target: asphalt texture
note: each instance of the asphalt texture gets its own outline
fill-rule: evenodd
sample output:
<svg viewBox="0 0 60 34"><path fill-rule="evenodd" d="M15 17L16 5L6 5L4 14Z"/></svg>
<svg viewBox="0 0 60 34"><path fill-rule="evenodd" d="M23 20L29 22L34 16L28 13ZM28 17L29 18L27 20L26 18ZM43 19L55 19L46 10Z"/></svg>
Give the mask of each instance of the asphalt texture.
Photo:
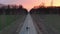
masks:
<svg viewBox="0 0 60 34"><path fill-rule="evenodd" d="M24 22L23 26L20 31L19 34L37 34L37 31L33 23L33 22L32 18L30 14L28 14Z"/></svg>

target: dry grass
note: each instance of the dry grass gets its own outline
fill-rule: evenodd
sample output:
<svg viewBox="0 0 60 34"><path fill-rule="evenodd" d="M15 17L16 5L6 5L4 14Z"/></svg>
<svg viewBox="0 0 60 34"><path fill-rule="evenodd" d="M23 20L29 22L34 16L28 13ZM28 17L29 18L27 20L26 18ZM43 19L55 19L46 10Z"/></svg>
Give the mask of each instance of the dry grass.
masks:
<svg viewBox="0 0 60 34"><path fill-rule="evenodd" d="M33 21L34 19L37 25L38 24L41 29L43 23L44 25L44 26L48 32L53 33L54 32L59 32L60 34L60 15L54 14L47 14L49 15L45 14L43 15L41 14L32 14ZM50 31L50 29L51 29L51 30ZM55 34L56 34L57 33L55 33Z"/></svg>
<svg viewBox="0 0 60 34"><path fill-rule="evenodd" d="M22 15L0 15L0 30L1 30L5 27L9 25L17 19L20 18L18 17Z"/></svg>

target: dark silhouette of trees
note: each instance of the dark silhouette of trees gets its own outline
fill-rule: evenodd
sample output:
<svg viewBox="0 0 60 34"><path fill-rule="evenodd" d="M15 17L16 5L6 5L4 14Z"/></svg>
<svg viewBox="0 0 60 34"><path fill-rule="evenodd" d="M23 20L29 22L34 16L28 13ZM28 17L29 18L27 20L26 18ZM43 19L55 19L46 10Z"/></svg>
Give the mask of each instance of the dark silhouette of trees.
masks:
<svg viewBox="0 0 60 34"><path fill-rule="evenodd" d="M3 8L0 8L0 15L3 14Z"/></svg>
<svg viewBox="0 0 60 34"><path fill-rule="evenodd" d="M7 15L11 14L10 13L10 6L8 4L7 9L5 9L6 16Z"/></svg>
<svg viewBox="0 0 60 34"><path fill-rule="evenodd" d="M14 6L7 5L9 6L4 6L1 8L0 9L0 15L4 14L7 15L15 15L26 14L28 13L27 9L23 8L22 5L18 6L14 5ZM12 8L11 9L11 7L12 7Z"/></svg>
<svg viewBox="0 0 60 34"><path fill-rule="evenodd" d="M30 14L60 14L60 7L46 7L48 8L44 7L42 7L35 9L31 9L30 12Z"/></svg>
<svg viewBox="0 0 60 34"><path fill-rule="evenodd" d="M21 14L27 14L28 13L27 9L26 9L21 6L18 6L20 7L16 10L19 12L16 13Z"/></svg>
<svg viewBox="0 0 60 34"><path fill-rule="evenodd" d="M35 11L37 10L32 8L30 11L31 14L36 14L37 12Z"/></svg>

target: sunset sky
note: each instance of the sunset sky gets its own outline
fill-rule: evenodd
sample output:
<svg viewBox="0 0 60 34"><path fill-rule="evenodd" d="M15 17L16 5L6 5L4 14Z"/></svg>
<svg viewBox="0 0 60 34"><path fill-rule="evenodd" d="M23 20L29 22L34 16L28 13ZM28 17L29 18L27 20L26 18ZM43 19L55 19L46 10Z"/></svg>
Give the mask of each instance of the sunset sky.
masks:
<svg viewBox="0 0 60 34"><path fill-rule="evenodd" d="M19 4L24 6L25 9L26 7L29 11L33 6L37 6L41 4L41 2L44 2L45 4L45 6L51 6L51 0L0 0L0 3L5 4L15 4L19 5ZM53 0L53 5L56 6L60 6L60 0Z"/></svg>

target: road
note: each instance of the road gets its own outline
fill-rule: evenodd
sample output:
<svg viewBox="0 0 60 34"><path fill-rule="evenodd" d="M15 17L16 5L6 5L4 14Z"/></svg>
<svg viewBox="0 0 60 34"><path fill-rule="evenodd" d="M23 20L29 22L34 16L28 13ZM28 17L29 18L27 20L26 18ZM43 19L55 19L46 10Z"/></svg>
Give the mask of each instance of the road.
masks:
<svg viewBox="0 0 60 34"><path fill-rule="evenodd" d="M24 24L19 33L20 34L37 34L37 31L33 23L33 22L32 18L30 14L28 14L24 22Z"/></svg>
<svg viewBox="0 0 60 34"><path fill-rule="evenodd" d="M13 22L14 23L9 26L3 29L0 34L59 34L59 32L53 28L54 27L48 26L46 24L46 20L45 22L46 15L34 14L30 14L26 15L21 15L20 18Z"/></svg>

